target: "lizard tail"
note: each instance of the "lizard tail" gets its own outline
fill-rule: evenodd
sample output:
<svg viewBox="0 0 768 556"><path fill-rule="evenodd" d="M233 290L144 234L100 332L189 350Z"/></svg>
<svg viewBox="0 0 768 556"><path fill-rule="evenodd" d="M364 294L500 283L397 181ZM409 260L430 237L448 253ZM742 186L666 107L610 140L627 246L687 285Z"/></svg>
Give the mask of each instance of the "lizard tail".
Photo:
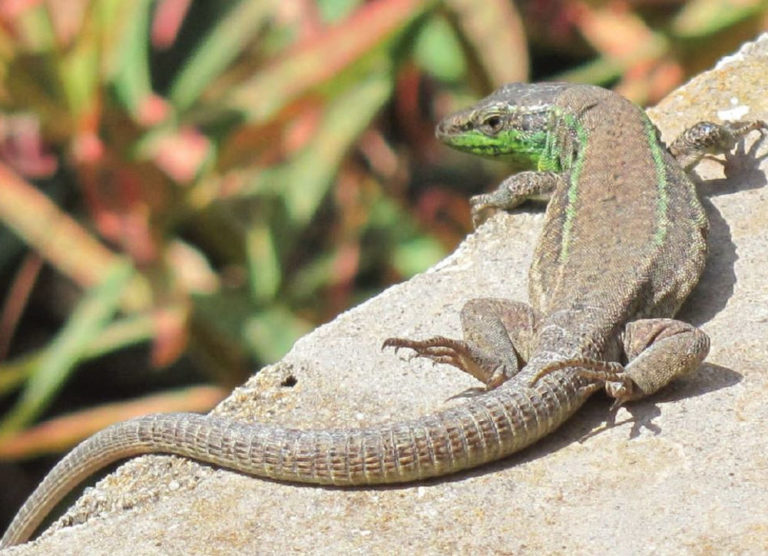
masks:
<svg viewBox="0 0 768 556"><path fill-rule="evenodd" d="M256 476L290 482L346 486L407 482L452 473L498 459L521 449L555 429L579 407L588 394L578 380L561 371L546 377L530 388L513 379L498 388L463 405L412 421L383 424L369 428L330 430L301 430L233 421L229 418L184 413L151 415L112 425L81 443L56 465L21 508L0 542L0 549L26 541L63 497L93 473L118 460L149 453L175 454Z"/></svg>

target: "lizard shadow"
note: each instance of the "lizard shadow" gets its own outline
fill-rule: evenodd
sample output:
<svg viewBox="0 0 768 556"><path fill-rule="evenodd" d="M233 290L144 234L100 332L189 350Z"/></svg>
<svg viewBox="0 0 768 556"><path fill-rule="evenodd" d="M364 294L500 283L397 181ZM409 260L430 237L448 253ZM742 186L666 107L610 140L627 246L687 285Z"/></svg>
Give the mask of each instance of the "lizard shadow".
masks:
<svg viewBox="0 0 768 556"><path fill-rule="evenodd" d="M761 169L761 163L768 158L768 152L757 155L765 141L757 140L748 148L741 141L733 153L726 154L724 162L714 158L714 161L722 165L725 177L712 179L696 178L699 195L707 213L710 225L708 241L709 253L704 271L699 283L683 305L677 317L698 326L711 320L723 309L733 294L737 279L734 268L738 259L737 248L733 241L730 226L710 198L763 187L767 184L765 169Z"/></svg>
<svg viewBox="0 0 768 556"><path fill-rule="evenodd" d="M604 426L592 430L577 441L583 442L590 438L617 426L631 423L632 427L629 434L630 439L638 438L643 428L649 429L655 436L661 432L661 428L653 423L653 419L662 415L658 403L670 403L692 398L735 385L743 379L743 375L720 365L704 363L696 372L692 378L675 381L653 396L646 402L641 401L623 406L632 417L617 421L615 412L608 413L607 418L603 419Z"/></svg>
<svg viewBox="0 0 768 556"><path fill-rule="evenodd" d="M708 241L709 254L700 281L685 301L675 317L699 326L715 318L725 307L728 301L733 295L736 283L735 264L738 259L736 246L732 238L730 226L712 202L708 198L703 198L702 203L706 210L710 225Z"/></svg>
<svg viewBox="0 0 768 556"><path fill-rule="evenodd" d="M757 153L764 148L765 137L754 141L748 149L744 141L740 141L733 153L726 153L723 160L716 158L710 158L715 163L722 166L724 178L703 179L699 177L697 187L700 194L705 197L710 197L728 194L735 192L760 188L767 183L765 171L761 169L761 164L768 159L768 151L761 154Z"/></svg>
<svg viewBox="0 0 768 556"><path fill-rule="evenodd" d="M742 375L732 370L719 365L704 363L690 379L676 381L657 394L648 399L635 402L624 406L631 416L616 420L617 413L609 410L609 401L607 396L598 394L589 399L578 412L578 418L569 420L551 434L525 449L508 457L481 467L457 474L449 480L459 480L464 477L478 476L527 462L533 461L574 443L586 443L593 437L629 423L631 427L628 434L629 439L638 438L643 428L650 430L656 436L663 430L653 422L661 413L660 403L669 403L698 396L729 387L741 381Z"/></svg>

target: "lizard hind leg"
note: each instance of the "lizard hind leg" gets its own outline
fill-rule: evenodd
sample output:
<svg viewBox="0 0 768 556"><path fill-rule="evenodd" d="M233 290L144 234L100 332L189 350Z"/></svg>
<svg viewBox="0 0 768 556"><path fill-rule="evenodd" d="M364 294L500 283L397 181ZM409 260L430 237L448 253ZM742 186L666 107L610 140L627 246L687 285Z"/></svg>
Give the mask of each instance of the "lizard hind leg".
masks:
<svg viewBox="0 0 768 556"><path fill-rule="evenodd" d="M637 400L653 394L677 378L690 373L696 369L708 354L709 348L709 338L704 332L690 324L670 318L638 319L627 324L622 340L628 364L612 375L604 377L606 393L615 399L612 408L617 408L625 402Z"/></svg>
<svg viewBox="0 0 768 556"><path fill-rule="evenodd" d="M558 361L544 367L532 380L532 385L545 375L564 368L573 368L573 372L582 378L604 383L607 394L615 400L611 409L616 409L627 401L634 401L655 393L676 378L689 373L696 369L709 352L709 338L704 332L685 322L667 318L633 320L626 325L622 340L624 351L628 361L626 366L616 362L586 359L578 359Z"/></svg>
<svg viewBox="0 0 768 556"><path fill-rule="evenodd" d="M626 325L623 337L624 350L628 360L625 371L634 386L633 390L625 393L625 401L634 400L653 394L676 378L683 376L695 370L709 353L709 337L701 330L690 324L670 318L654 318L634 320Z"/></svg>
<svg viewBox="0 0 768 556"><path fill-rule="evenodd" d="M504 299L478 298L467 302L460 313L464 339L460 340L437 336L424 340L413 340L405 338L387 338L382 347L407 348L412 349L417 357L425 357L436 363L447 364L471 375L483 383L487 391L495 388L519 372L529 353L538 317L532 308L526 304Z"/></svg>

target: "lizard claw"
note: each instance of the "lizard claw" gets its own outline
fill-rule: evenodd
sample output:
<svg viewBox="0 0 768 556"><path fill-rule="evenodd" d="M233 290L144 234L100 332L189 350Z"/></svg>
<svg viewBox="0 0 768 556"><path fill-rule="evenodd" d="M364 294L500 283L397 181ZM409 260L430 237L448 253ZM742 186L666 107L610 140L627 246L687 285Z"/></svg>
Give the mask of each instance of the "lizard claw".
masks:
<svg viewBox="0 0 768 556"><path fill-rule="evenodd" d="M505 362L488 356L466 341L456 340L440 336L436 336L425 340L411 340L403 338L389 338L384 342L383 347L393 347L397 349L401 347L412 349L414 353L411 357L422 357L431 360L433 365L443 364L452 366L470 375L483 382L486 390L490 390L500 385L516 372L516 368L511 372Z"/></svg>
<svg viewBox="0 0 768 556"><path fill-rule="evenodd" d="M401 346L396 342L397 338L386 338L382 343L381 347L381 351L388 347L393 347L395 352L396 355Z"/></svg>
<svg viewBox="0 0 768 556"><path fill-rule="evenodd" d="M417 353L411 355L411 358L420 355L419 350L424 342L415 341L402 338L390 337L383 342L381 348L382 352L386 348L390 347L394 349L395 354L397 354L401 348L408 348L413 350Z"/></svg>

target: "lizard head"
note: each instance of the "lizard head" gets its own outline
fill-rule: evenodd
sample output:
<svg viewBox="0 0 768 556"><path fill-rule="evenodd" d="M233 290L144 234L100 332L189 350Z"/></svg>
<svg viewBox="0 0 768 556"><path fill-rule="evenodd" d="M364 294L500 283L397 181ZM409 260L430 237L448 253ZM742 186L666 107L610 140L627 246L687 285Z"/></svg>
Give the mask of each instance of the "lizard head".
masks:
<svg viewBox="0 0 768 556"><path fill-rule="evenodd" d="M555 99L569 85L564 83L536 84L512 83L504 86L471 107L447 116L440 121L436 129L436 137L446 144L459 150L493 158L502 157L509 160L521 169L543 169L549 165L545 161L549 128Z"/></svg>

